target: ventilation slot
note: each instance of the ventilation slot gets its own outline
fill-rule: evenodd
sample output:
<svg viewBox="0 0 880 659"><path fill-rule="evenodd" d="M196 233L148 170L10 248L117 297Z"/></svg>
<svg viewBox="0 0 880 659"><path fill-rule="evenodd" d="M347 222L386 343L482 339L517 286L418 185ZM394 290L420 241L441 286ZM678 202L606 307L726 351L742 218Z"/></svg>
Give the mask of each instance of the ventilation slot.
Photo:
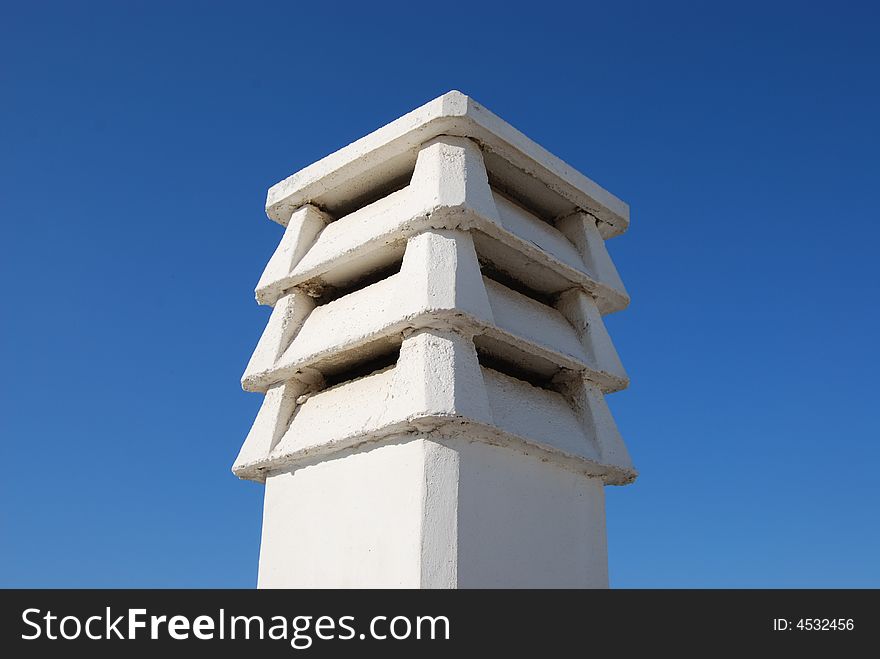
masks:
<svg viewBox="0 0 880 659"><path fill-rule="evenodd" d="M555 228L554 217L547 215L545 211L530 203L528 199L518 194L513 190L507 190L501 187L497 183L493 185L490 178L490 186L494 194L516 207L521 211Z"/></svg>
<svg viewBox="0 0 880 659"><path fill-rule="evenodd" d="M527 366L518 361L500 356L477 345L478 361L482 367L487 368L537 387L548 390L554 390L552 383L555 372L549 374L545 371L531 369Z"/></svg>
<svg viewBox="0 0 880 659"><path fill-rule="evenodd" d="M556 300L556 296L536 290L509 273L500 269L490 262L481 258L480 261L480 268L483 276L520 294L546 306L554 307Z"/></svg>
<svg viewBox="0 0 880 659"><path fill-rule="evenodd" d="M400 272L402 265L402 258L399 258L389 265L379 267L345 283L335 286L327 284L320 287L315 296L317 306L324 305L386 279Z"/></svg>
<svg viewBox="0 0 880 659"><path fill-rule="evenodd" d="M576 210L576 205L530 174L514 166L503 157L490 150L484 150L483 154L488 176L490 187L498 193L538 218L552 225L557 218L565 216Z"/></svg>
<svg viewBox="0 0 880 659"><path fill-rule="evenodd" d="M323 206L334 218L342 219L346 216L392 194L405 188L410 184L414 170L414 162L401 172L394 174L387 180L372 186L368 189L354 192L354 196L341 200L337 203L325 202Z"/></svg>
<svg viewBox="0 0 880 659"><path fill-rule="evenodd" d="M378 354L374 354L358 361L352 362L337 370L325 370L323 374L325 385L322 389L328 389L372 374L387 369L396 365L400 354L400 346L396 345Z"/></svg>

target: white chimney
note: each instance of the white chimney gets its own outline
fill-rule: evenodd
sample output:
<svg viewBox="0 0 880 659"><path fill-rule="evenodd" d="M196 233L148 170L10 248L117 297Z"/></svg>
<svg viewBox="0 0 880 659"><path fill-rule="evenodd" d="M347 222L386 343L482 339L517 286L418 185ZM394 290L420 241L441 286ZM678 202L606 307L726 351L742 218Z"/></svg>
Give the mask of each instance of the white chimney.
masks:
<svg viewBox="0 0 880 659"><path fill-rule="evenodd" d="M608 586L604 486L627 484L637 476L605 401L605 394L625 388L628 380L601 317L625 307L629 299L603 243L628 227L628 206L463 94L453 90L271 187L267 200L267 215L287 228L258 283L256 299L274 309L242 379L245 390L265 393L264 401L232 470L240 477L266 483L258 585L262 587L604 587Z"/></svg>

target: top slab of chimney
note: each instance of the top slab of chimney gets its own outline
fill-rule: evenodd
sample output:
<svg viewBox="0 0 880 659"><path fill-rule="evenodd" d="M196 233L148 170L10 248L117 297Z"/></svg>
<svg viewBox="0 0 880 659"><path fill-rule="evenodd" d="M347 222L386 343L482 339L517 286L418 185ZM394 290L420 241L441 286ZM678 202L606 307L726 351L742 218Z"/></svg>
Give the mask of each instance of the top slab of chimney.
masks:
<svg viewBox="0 0 880 659"><path fill-rule="evenodd" d="M562 217L578 210L584 210L596 217L599 230L605 239L624 233L629 223L628 205L543 148L469 97L458 91L450 91L362 138L308 166L270 188L267 195L266 212L271 219L285 226L298 207L311 203L338 217L354 209L379 187L393 186L411 173L420 145L440 135L467 137L480 143L490 176L497 187L528 196L529 203L548 217Z"/></svg>

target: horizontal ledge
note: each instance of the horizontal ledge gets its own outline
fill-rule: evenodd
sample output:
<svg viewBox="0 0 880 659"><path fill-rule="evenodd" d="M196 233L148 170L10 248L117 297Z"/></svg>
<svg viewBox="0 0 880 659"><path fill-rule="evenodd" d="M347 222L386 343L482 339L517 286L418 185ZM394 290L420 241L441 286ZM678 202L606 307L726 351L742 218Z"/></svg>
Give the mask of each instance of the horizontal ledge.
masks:
<svg viewBox="0 0 880 659"><path fill-rule="evenodd" d="M300 372L322 371L328 367L338 368L355 361L365 347L379 343L386 344L388 340L414 330L446 330L458 332L468 336L486 336L545 363L556 369L584 375L605 393L611 393L625 389L629 383L628 378L597 370L580 355L568 354L549 345L540 344L533 338L520 335L514 330L494 325L470 313L452 307L451 309L425 309L417 313L394 319L344 342L324 347L319 351L289 360L279 359L272 368L245 376L242 380L242 387L245 391L264 392L271 386L297 377Z"/></svg>
<svg viewBox="0 0 880 659"><path fill-rule="evenodd" d="M402 216L398 222L385 226L353 247L346 245L344 251L331 251L311 258L307 265L302 261L287 275L272 283L275 294L260 299L261 293L257 293L258 301L273 305L280 294L297 288L306 291L326 285L336 285L330 278L338 276L334 271L347 270L360 259L372 259L381 263L393 261L407 240L423 232L433 230L453 230L470 231L478 243L478 254L497 266L498 255L504 252L520 254L533 265L533 272L549 273L552 278L563 280L563 284L549 288L530 281L535 289L556 295L570 288L580 287L595 298L602 314L607 315L627 308L631 300L625 291L618 290L601 281L582 265L578 268L506 227L483 216L470 208L438 206L429 214L423 212ZM321 243L320 236L311 248L314 252Z"/></svg>
<svg viewBox="0 0 880 659"><path fill-rule="evenodd" d="M352 434L320 445L289 453L270 455L264 459L237 466L232 472L241 479L264 482L267 476L332 458L345 451L370 448L390 438L408 435L414 439L432 436L447 439L463 439L469 441L482 441L489 444L510 448L588 476L599 478L607 485L626 485L631 483L639 476L637 470L615 465L603 464L584 456L572 454L555 447L461 416L424 415L412 418L363 433Z"/></svg>
<svg viewBox="0 0 880 659"><path fill-rule="evenodd" d="M578 207L600 219L603 236L607 238L624 233L629 223L629 208L627 204L545 149L469 97L457 91L451 91L439 97L299 171L270 188L267 196L266 211L270 218L285 225L294 210L303 204L318 201L322 195L345 186L374 169L414 151L422 144L441 135L448 135L471 138L518 169L537 180Z"/></svg>

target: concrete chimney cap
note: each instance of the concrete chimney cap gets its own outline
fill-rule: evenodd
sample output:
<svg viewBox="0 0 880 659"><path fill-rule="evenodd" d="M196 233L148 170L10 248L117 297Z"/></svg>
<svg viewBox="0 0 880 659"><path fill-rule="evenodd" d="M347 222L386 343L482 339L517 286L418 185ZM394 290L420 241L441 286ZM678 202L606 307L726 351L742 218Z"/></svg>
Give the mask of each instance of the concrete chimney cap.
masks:
<svg viewBox="0 0 880 659"><path fill-rule="evenodd" d="M421 145L439 136L448 135L473 139L481 145L490 175L512 189L528 191L531 200L553 217L582 209L597 218L600 231L605 239L624 233L629 223L629 208L627 204L552 154L463 93L453 90L435 99L295 173L269 189L266 204L267 216L285 226L297 207L310 203L332 212L335 207L342 207L366 191L365 186L386 184L407 175L411 170Z"/></svg>

